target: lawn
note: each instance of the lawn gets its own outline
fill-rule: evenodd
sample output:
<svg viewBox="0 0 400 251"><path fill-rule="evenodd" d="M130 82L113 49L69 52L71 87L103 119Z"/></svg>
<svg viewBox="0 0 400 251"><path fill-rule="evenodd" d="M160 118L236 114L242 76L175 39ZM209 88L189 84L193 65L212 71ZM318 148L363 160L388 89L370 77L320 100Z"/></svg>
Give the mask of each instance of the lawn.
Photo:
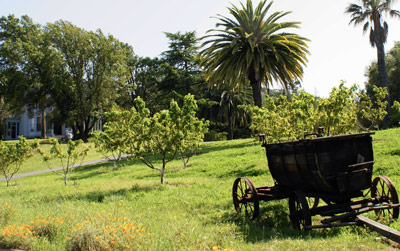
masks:
<svg viewBox="0 0 400 251"><path fill-rule="evenodd" d="M48 170L47 164L44 163L40 154L34 154L28 161L24 162L18 174L33 172L33 171ZM85 158L85 162L88 161L100 159L104 158L104 156L95 150L94 145L91 143L85 143L89 148L89 150L88 154ZM58 159L54 159L49 161L49 165L53 168L60 167L62 166ZM47 143L49 141L45 140L41 140L41 148L43 148L47 153L51 146L51 145ZM67 147L67 143L62 143L61 146L64 151L65 151ZM31 140L27 141L32 143L35 141Z"/></svg>
<svg viewBox="0 0 400 251"><path fill-rule="evenodd" d="M166 185L160 185L159 173L137 161L123 160L116 171L112 171L113 163L107 163L77 168L72 174L68 186L64 186L62 178L51 173L38 176L19 179L16 186L7 188L4 181L0 190L0 248L16 248L38 250L85 250L89 249L94 250L316 250L389 250L397 247L393 243L370 230L356 226L327 229L316 229L309 231L299 231L292 228L289 218L288 201L284 200L260 203L261 217L253 221L236 214L232 201L232 185L236 177L248 176L256 186L273 185L273 181L268 169L264 150L254 139L245 139L204 144L190 162L191 166L183 170L181 161L177 159L167 165ZM400 179L400 135L399 128L377 132L374 136L374 176L386 175L400 188ZM394 222L390 226L400 231L400 222ZM374 212L367 215L373 218Z"/></svg>

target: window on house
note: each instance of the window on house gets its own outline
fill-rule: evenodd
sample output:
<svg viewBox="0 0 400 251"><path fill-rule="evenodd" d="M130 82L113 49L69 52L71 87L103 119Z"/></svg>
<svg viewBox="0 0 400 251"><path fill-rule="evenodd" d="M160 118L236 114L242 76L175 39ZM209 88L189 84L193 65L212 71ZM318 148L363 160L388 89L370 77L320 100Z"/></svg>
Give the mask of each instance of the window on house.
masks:
<svg viewBox="0 0 400 251"><path fill-rule="evenodd" d="M41 117L38 117L36 118L37 122L36 127L36 131L41 131L42 129L42 124Z"/></svg>
<svg viewBox="0 0 400 251"><path fill-rule="evenodd" d="M35 129L35 122L34 124L35 120L36 119L32 118L30 120L30 131L34 131Z"/></svg>

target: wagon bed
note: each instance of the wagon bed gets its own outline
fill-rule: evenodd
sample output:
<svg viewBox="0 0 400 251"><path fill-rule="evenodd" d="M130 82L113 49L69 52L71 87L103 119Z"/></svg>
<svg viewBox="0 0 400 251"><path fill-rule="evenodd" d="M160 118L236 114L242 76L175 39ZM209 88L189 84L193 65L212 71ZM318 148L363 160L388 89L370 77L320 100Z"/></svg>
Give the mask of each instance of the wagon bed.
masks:
<svg viewBox="0 0 400 251"><path fill-rule="evenodd" d="M335 202L342 201L346 201L354 197L358 197L362 195L362 190L370 188L372 175L373 163L373 157L371 132L370 133L356 134L317 138L271 144L263 143L263 145L266 149L269 169L276 183L284 190L300 190L306 193L314 193L318 194L326 200Z"/></svg>

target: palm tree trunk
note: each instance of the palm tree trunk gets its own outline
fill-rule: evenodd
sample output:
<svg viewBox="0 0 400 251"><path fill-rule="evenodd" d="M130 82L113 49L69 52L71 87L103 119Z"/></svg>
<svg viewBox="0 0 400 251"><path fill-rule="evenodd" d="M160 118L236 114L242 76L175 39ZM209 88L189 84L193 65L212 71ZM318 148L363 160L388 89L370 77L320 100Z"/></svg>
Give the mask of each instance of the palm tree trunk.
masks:
<svg viewBox="0 0 400 251"><path fill-rule="evenodd" d="M257 75L254 69L254 67L250 67L247 74L250 84L252 88L254 104L259 107L261 108L262 107L262 103L261 84L261 79L259 75L257 78Z"/></svg>
<svg viewBox="0 0 400 251"><path fill-rule="evenodd" d="M390 93L388 83L388 76L386 71L385 58L385 53L384 44L382 43L378 44L377 42L377 56L378 60L377 65L378 63L379 81L379 85L380 87L384 87L388 89L388 94L385 99L386 102L387 100L387 105L386 109L387 113L383 121L383 129L387 129L389 127L390 123L390 117L391 113L390 104Z"/></svg>
<svg viewBox="0 0 400 251"><path fill-rule="evenodd" d="M252 88L254 104L258 107L262 107L262 100L261 85L261 81L255 80L254 78L255 82L251 81L250 82Z"/></svg>

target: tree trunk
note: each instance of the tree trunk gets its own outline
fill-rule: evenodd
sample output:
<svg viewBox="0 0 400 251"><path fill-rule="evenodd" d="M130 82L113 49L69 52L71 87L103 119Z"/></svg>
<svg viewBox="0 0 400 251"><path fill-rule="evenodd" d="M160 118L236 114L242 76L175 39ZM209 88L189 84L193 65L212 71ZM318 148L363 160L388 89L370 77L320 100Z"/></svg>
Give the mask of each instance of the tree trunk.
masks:
<svg viewBox="0 0 400 251"><path fill-rule="evenodd" d="M248 70L247 76L250 82L250 84L252 88L254 104L259 107L262 107L262 102L261 83L261 77L256 75L256 73L254 69L254 67L250 67Z"/></svg>
<svg viewBox="0 0 400 251"><path fill-rule="evenodd" d="M42 108L44 109L41 109L41 113L42 119L41 117L42 125L41 132L41 136L44 140L46 137L46 108Z"/></svg>
<svg viewBox="0 0 400 251"><path fill-rule="evenodd" d="M232 114L232 109L228 103L228 112L227 110L228 114L227 113L228 117L228 140L232 140L233 138L233 125L232 121L233 123Z"/></svg>
<svg viewBox="0 0 400 251"><path fill-rule="evenodd" d="M163 186L164 182L164 173L165 169L163 166L160 171L161 183Z"/></svg>
<svg viewBox="0 0 400 251"><path fill-rule="evenodd" d="M261 81L257 81L257 80L253 82L250 82L252 88L254 104L258 107L262 107L262 102L261 85Z"/></svg>
<svg viewBox="0 0 400 251"><path fill-rule="evenodd" d="M383 129L387 129L390 125L390 117L391 113L390 100L390 95L388 81L388 76L386 71L385 58L385 52L384 45L383 43L379 44L377 42L377 56L378 60L377 62L378 66L379 78L379 86L387 88L388 92L388 94L385 99L386 102L387 100L387 105L386 109L387 113L383 121Z"/></svg>

